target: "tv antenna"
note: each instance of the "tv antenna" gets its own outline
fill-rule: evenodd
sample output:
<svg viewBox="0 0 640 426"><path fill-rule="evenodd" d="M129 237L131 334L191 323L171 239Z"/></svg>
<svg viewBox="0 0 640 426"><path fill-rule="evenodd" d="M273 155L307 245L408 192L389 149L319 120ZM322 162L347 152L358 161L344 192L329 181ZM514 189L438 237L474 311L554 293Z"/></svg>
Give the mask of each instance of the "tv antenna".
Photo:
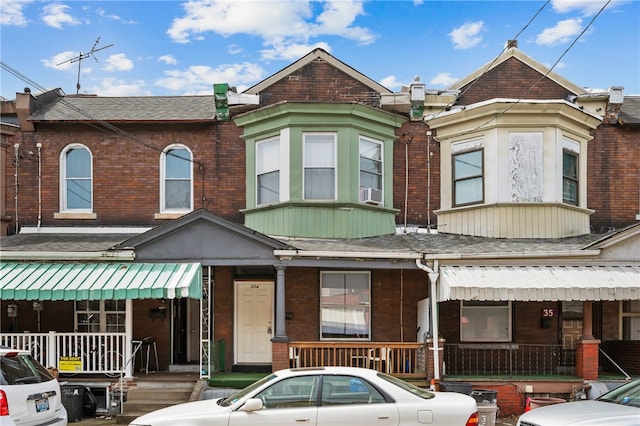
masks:
<svg viewBox="0 0 640 426"><path fill-rule="evenodd" d="M80 86L81 88L80 81L80 74L81 64L82 60L86 59L90 56L94 58L97 63L98 61L94 54L99 51L106 49L113 46L113 44L109 44L109 45L98 48L97 47L100 41L100 37L98 37L93 46L89 52L85 53L80 52L78 56L64 61L57 64L57 66L61 65L65 63L73 63L77 62L78 64L77 84L76 85L77 90L76 94L79 94Z"/></svg>

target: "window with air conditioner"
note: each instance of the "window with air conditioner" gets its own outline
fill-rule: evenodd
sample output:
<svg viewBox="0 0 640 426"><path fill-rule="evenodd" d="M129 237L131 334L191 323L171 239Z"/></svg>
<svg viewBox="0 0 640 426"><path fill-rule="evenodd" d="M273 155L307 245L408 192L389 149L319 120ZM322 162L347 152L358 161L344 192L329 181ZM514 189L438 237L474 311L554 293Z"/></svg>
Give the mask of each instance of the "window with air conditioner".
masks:
<svg viewBox="0 0 640 426"><path fill-rule="evenodd" d="M361 136L360 135L359 142L360 198L360 202L371 204L383 204L383 142Z"/></svg>

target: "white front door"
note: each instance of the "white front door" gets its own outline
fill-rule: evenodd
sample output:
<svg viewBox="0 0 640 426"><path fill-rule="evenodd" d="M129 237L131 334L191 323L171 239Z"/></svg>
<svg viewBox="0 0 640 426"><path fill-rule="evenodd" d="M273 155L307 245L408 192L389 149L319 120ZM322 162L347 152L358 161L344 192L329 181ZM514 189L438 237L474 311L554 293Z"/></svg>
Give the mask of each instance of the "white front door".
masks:
<svg viewBox="0 0 640 426"><path fill-rule="evenodd" d="M236 343L236 363L268 364L272 362L272 352L271 339L273 335L273 301L274 282L249 282L236 282L235 301L236 299L235 314L236 334L235 339Z"/></svg>

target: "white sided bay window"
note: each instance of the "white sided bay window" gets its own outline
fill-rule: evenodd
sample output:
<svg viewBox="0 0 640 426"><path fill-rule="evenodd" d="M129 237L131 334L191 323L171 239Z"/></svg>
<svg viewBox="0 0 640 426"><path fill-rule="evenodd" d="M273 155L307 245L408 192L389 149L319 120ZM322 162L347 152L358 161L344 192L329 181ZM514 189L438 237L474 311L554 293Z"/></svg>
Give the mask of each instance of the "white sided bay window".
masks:
<svg viewBox="0 0 640 426"><path fill-rule="evenodd" d="M337 135L334 133L303 133L304 183L304 191L303 198L306 200L336 200L336 147Z"/></svg>
<svg viewBox="0 0 640 426"><path fill-rule="evenodd" d="M261 205L280 201L280 141L279 137L274 137L257 142L256 147L256 204Z"/></svg>
<svg viewBox="0 0 640 426"><path fill-rule="evenodd" d="M321 309L321 339L370 340L370 272L344 272L332 271L330 272L321 272L321 293L320 297Z"/></svg>
<svg viewBox="0 0 640 426"><path fill-rule="evenodd" d="M460 338L461 342L507 342L511 341L511 302L503 301L462 301L460 307Z"/></svg>

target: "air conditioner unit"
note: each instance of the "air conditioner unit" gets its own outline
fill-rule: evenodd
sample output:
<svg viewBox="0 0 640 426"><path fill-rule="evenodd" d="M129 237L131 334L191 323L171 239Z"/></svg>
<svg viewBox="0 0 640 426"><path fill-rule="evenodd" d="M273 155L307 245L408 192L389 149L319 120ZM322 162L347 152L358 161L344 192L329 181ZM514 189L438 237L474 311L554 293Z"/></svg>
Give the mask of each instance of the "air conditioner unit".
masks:
<svg viewBox="0 0 640 426"><path fill-rule="evenodd" d="M383 204L383 194L382 190L373 188L360 188L360 201L364 203L380 205Z"/></svg>

